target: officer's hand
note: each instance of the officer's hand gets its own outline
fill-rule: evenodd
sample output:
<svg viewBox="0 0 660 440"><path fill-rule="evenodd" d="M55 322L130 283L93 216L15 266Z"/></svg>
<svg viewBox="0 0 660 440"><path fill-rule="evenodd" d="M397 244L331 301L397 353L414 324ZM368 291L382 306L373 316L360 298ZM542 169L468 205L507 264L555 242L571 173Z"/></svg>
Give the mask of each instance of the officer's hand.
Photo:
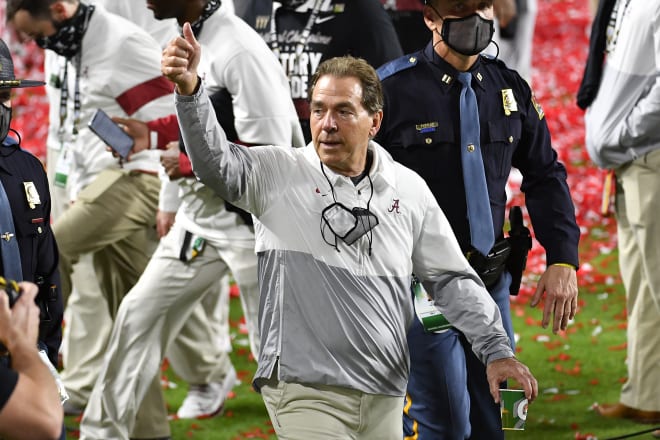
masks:
<svg viewBox="0 0 660 440"><path fill-rule="evenodd" d="M164 168L170 180L175 180L183 177L183 174L181 173L179 159L180 151L178 142L174 141L167 144L166 149L161 153L160 160L161 164Z"/></svg>
<svg viewBox="0 0 660 440"><path fill-rule="evenodd" d="M176 212L170 212L158 210L156 217L156 225L158 237L161 238L165 236L169 231L174 223Z"/></svg>
<svg viewBox="0 0 660 440"><path fill-rule="evenodd" d="M495 17L496 17L499 23L500 27L505 27L516 17L517 13L517 9L515 0L494 0L493 3Z"/></svg>
<svg viewBox="0 0 660 440"><path fill-rule="evenodd" d="M519 361L515 357L494 360L488 364L486 371L491 395L493 396L495 403L500 403L500 394L499 389L501 382L511 378L516 380L524 389L526 398L531 402L538 396L538 383L527 366Z"/></svg>
<svg viewBox="0 0 660 440"><path fill-rule="evenodd" d="M195 91L199 79L197 73L197 68L201 54L201 47L194 36L191 28L190 23L186 22L183 26L183 36L178 36L171 40L167 47L163 50L163 54L161 64L161 71L169 80L175 83L177 92L182 95L192 95Z"/></svg>
<svg viewBox="0 0 660 440"><path fill-rule="evenodd" d="M149 133L149 129L146 123L140 120L117 117L112 117L111 119L122 127L122 128L128 135L132 137L134 141L134 145L127 159L130 159L132 155L141 151L149 149L150 145Z"/></svg>
<svg viewBox="0 0 660 440"><path fill-rule="evenodd" d="M39 321L40 309L35 303L35 298L38 292L38 285L28 282L20 282L19 286L21 290L21 295L11 309L9 307L9 300L8 296L4 290L0 290L0 340L8 349L10 353L14 350L25 347L36 347L39 328Z"/></svg>
<svg viewBox="0 0 660 440"><path fill-rule="evenodd" d="M547 292L545 300L542 323L543 328L547 328L551 315L554 315L553 324L553 333L566 329L570 319L573 319L577 311L578 292L576 270L571 267L556 265L550 265L540 279L536 290L530 302L530 306L534 307L538 305L544 293Z"/></svg>

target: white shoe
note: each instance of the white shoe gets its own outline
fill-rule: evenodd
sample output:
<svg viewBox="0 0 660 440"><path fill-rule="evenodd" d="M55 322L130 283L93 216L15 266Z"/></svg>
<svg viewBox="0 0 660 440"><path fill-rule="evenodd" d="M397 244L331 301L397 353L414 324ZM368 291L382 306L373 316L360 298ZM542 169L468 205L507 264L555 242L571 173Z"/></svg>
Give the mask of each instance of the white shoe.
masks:
<svg viewBox="0 0 660 440"><path fill-rule="evenodd" d="M225 400L227 396L237 382L236 370L232 369L225 378L224 382L212 382L208 384L200 385L190 385L188 393L177 413L178 419L201 419L214 417L220 413L223 409Z"/></svg>

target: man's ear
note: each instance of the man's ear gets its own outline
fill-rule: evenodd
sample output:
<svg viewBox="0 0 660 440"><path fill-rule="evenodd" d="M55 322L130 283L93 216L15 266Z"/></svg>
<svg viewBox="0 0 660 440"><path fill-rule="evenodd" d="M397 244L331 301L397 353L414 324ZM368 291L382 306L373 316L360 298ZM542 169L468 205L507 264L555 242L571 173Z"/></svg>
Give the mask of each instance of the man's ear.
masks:
<svg viewBox="0 0 660 440"><path fill-rule="evenodd" d="M436 30L437 26L438 25L434 22L437 18L437 14L435 12L430 6L426 5L423 8L423 15L424 21L428 29L432 32Z"/></svg>
<svg viewBox="0 0 660 440"><path fill-rule="evenodd" d="M58 0L53 3L49 6L53 20L60 22L69 19L70 17L67 6L64 1Z"/></svg>
<svg viewBox="0 0 660 440"><path fill-rule="evenodd" d="M379 110L371 116L372 118L372 126L369 132L369 135L370 139L374 138L379 130L380 129L383 117L383 110Z"/></svg>

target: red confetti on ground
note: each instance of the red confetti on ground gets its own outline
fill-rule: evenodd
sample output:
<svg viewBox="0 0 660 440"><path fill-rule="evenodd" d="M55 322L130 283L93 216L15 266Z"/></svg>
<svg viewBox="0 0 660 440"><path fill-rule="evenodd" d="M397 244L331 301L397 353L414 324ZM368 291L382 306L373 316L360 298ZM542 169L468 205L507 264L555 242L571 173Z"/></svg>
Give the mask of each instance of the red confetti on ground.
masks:
<svg viewBox="0 0 660 440"><path fill-rule="evenodd" d="M627 311L628 310L624 309L622 311L614 315L614 319L625 321L627 320Z"/></svg>
<svg viewBox="0 0 660 440"><path fill-rule="evenodd" d="M537 320L531 317L527 317L525 320L525 324L528 326L540 326L541 322L540 320Z"/></svg>
<svg viewBox="0 0 660 440"><path fill-rule="evenodd" d="M248 329L245 318L244 316L240 318L238 329L239 329L239 333L243 335L247 335L248 333Z"/></svg>
<svg viewBox="0 0 660 440"><path fill-rule="evenodd" d="M270 435L268 432L264 432L261 428L257 427L250 431L245 432L240 434L240 437L236 437L236 439L249 439L256 438L269 439Z"/></svg>
<svg viewBox="0 0 660 440"><path fill-rule="evenodd" d="M581 367L579 363L576 363L572 369L566 371L566 375L567 374L571 376L576 376L581 374Z"/></svg>
<svg viewBox="0 0 660 440"><path fill-rule="evenodd" d="M238 287L236 284L232 284L231 286L230 284L229 294L231 298L237 298L240 296L240 292Z"/></svg>
<svg viewBox="0 0 660 440"><path fill-rule="evenodd" d="M244 380L252 375L251 371L247 370L238 370L237 373L237 378L238 376L239 380L244 381Z"/></svg>
<svg viewBox="0 0 660 440"><path fill-rule="evenodd" d="M626 350L627 348L627 342L621 343L623 344L608 347L608 350L613 351L619 351Z"/></svg>
<svg viewBox="0 0 660 440"><path fill-rule="evenodd" d="M544 345L548 350L553 350L559 348L563 346L564 342L560 341L554 341L552 342L545 342Z"/></svg>

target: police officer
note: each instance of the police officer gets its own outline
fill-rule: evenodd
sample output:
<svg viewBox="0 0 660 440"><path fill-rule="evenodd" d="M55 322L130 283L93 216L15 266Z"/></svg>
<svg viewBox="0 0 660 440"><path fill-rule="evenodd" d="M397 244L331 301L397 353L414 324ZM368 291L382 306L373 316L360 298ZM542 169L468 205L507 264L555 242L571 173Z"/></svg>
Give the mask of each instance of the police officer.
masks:
<svg viewBox="0 0 660 440"><path fill-rule="evenodd" d="M505 270L506 262L499 257L510 251L503 235L506 200L505 187L512 165L523 174L522 187L537 238L546 250L548 265L531 300L535 307L546 294L542 324L545 328L552 319L553 333L564 329L577 310L578 228L563 166L551 146L550 136L543 111L524 80L500 61L478 55L491 41L493 30L493 1L427 0L423 11L425 24L432 31L432 41L422 50L390 62L379 69L385 96L385 116L376 141L388 149L396 160L418 172L427 182L448 219L463 249L498 305L513 347L513 332L509 307L510 274ZM418 321L411 328L408 336L411 358L411 370L404 413L404 435L421 439L503 439L499 408L490 396L484 367L476 358L462 336L452 329L439 334L426 332ZM475 249L476 225L490 229L491 240L487 248ZM470 203L467 194L473 190L479 180L483 182L483 203ZM479 152L481 173L463 168L463 162ZM476 96L473 117L467 116L469 95ZM467 140L470 128L476 131L475 139ZM480 219L470 209L482 211Z"/></svg>
<svg viewBox="0 0 660 440"><path fill-rule="evenodd" d="M10 93L12 88L33 87L44 85L41 81L19 80L15 79L12 59L8 48L4 41L0 40L0 164L0 183L7 198L0 196L0 210L11 213L12 225L7 225L5 221L0 221L0 240L2 244L2 251L0 261L0 275L19 281L29 281L39 285L37 303L41 309L39 340L40 346L46 349L49 358L56 367L61 337L61 329L63 305L59 288L58 251L50 226L50 196L46 173L42 164L35 156L20 148L20 134L9 127L12 115ZM17 249L20 256L20 266L15 264L14 253L10 250L13 239L18 243Z"/></svg>

